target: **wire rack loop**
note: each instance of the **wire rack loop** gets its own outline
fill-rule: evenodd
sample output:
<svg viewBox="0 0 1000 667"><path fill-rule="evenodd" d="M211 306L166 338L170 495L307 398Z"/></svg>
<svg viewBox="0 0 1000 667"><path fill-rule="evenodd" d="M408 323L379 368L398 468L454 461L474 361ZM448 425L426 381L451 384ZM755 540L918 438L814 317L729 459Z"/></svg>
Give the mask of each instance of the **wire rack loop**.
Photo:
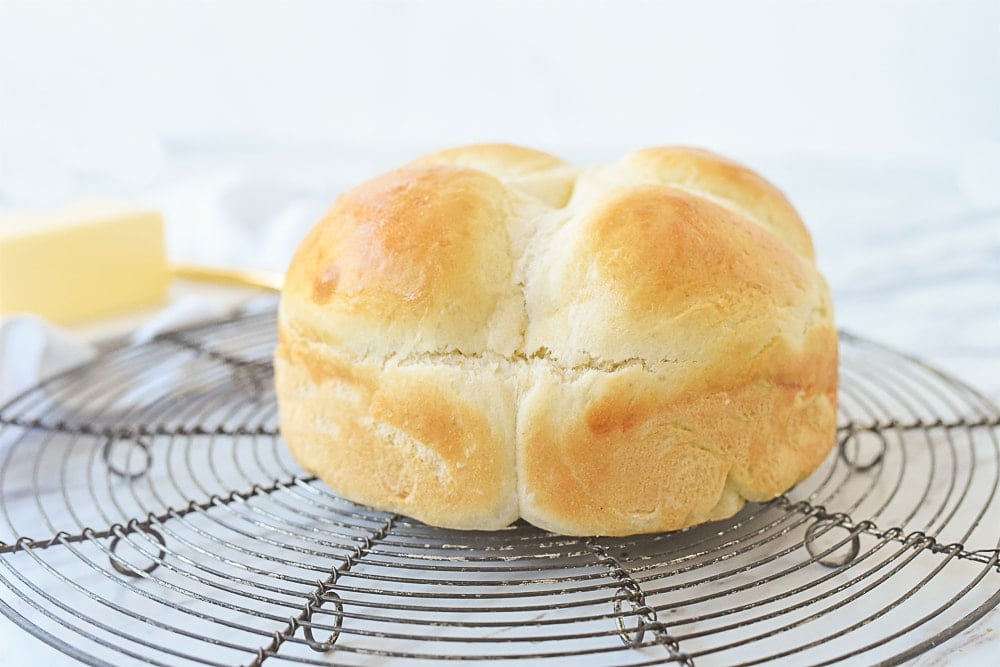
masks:
<svg viewBox="0 0 1000 667"><path fill-rule="evenodd" d="M879 430L849 430L840 440L838 444L838 453L843 461L856 472L868 472L883 462L888 446L884 434ZM866 454L867 460L861 460L862 452ZM874 452L870 443L874 444Z"/></svg>
<svg viewBox="0 0 1000 667"><path fill-rule="evenodd" d="M144 525L136 520L130 520L124 528L117 526L112 528L113 537L109 545L109 561L113 568L118 572L129 577L138 578L149 575L159 567L167 553L165 537L158 530L148 525ZM116 552L123 538L138 550L140 545L135 544L129 536L141 533L153 539L157 544L157 553L145 567L139 568L123 560ZM144 550L140 551L145 554Z"/></svg>
<svg viewBox="0 0 1000 667"><path fill-rule="evenodd" d="M326 652L333 649L340 635L340 630L342 626L344 610L342 600L338 593L327 588L319 595L314 594L307 606L307 616L301 623L306 641L310 648L317 652ZM333 629L325 641L317 641L314 637L312 619L320 611L333 615ZM323 609L324 603L331 603L334 609L333 613L328 609Z"/></svg>
<svg viewBox="0 0 1000 667"><path fill-rule="evenodd" d="M152 465L153 457L149 443L140 436L133 436L125 438L117 438L109 435L102 446L101 455L104 462L110 472L116 476L131 481L140 478L146 474ZM121 468L113 459L113 451L117 445L129 443L129 450L125 456L125 465ZM141 453L139 468L135 470L130 470L129 465L133 460L132 452L137 450Z"/></svg>
<svg viewBox="0 0 1000 667"><path fill-rule="evenodd" d="M816 520L807 528L804 538L804 544L811 557L818 563L829 568L839 568L849 565L858 557L861 549L860 536L861 526L855 527L853 530L846 525L849 521L849 517L839 513L828 518ZM817 539L823 535L837 528L845 529L849 532L848 536L830 547L822 549L817 545ZM847 552L836 555L845 544L849 545Z"/></svg>

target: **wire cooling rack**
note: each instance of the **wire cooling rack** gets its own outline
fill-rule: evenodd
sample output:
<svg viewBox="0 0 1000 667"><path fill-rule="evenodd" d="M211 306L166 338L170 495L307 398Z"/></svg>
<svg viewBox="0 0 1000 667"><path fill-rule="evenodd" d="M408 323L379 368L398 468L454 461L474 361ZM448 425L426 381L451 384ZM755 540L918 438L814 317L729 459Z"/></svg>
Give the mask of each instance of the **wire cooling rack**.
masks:
<svg viewBox="0 0 1000 667"><path fill-rule="evenodd" d="M290 461L278 433L270 363L276 321L270 312L161 336L149 344L122 349L25 393L0 411L0 610L24 629L75 658L94 664L434 664L446 660L487 658L507 663L744 665L903 662L971 625L1000 602L999 411L975 392L918 361L843 334L838 446L816 473L781 498L748 507L733 519L674 533L616 539L560 537L521 523L497 532L450 532L346 502Z"/></svg>

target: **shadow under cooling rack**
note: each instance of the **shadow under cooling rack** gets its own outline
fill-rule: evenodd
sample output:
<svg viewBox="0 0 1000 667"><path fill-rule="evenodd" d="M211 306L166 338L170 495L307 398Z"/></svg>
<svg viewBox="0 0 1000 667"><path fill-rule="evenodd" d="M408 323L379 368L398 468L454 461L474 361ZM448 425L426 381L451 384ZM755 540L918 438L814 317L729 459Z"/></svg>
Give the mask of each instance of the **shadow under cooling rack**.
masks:
<svg viewBox="0 0 1000 667"><path fill-rule="evenodd" d="M765 504L749 506L734 518L676 533L619 538L567 538L520 523L498 532L452 532L355 505L336 496L289 459L278 433L270 363L276 325L271 312L165 335L146 345L126 348L46 383L0 409L0 610L29 633L86 662L97 664L417 664L459 659L575 664L820 664L840 660L902 662L966 628L1000 602L999 411L974 391L913 359L843 334L838 445L818 471L787 494Z"/></svg>

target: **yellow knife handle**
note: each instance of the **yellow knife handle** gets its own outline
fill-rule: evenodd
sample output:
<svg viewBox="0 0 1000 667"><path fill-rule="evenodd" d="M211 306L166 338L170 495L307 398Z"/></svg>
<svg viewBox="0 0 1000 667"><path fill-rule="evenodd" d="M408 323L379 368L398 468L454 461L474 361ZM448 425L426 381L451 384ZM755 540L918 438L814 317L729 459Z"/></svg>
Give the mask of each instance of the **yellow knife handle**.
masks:
<svg viewBox="0 0 1000 667"><path fill-rule="evenodd" d="M252 287L275 291L280 291L283 283L283 277L280 273L251 269L228 268L182 263L174 263L169 266L172 277L190 280Z"/></svg>

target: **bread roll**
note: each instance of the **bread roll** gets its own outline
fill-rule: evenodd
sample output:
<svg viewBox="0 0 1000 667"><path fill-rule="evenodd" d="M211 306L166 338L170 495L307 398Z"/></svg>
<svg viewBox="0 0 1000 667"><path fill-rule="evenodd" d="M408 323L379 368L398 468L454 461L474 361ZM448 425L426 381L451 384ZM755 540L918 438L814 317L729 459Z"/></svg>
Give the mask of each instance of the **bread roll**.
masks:
<svg viewBox="0 0 1000 667"><path fill-rule="evenodd" d="M733 515L748 501L770 500L810 474L834 444L838 347L829 290L815 267L810 236L787 198L754 171L702 150L658 147L638 151L608 165L579 169L543 152L507 145L480 145L437 152L367 182L344 194L303 240L289 268L281 301L275 365L281 431L295 459L347 499L451 529L498 529L520 518L550 531L572 535L619 535L672 530Z"/></svg>

